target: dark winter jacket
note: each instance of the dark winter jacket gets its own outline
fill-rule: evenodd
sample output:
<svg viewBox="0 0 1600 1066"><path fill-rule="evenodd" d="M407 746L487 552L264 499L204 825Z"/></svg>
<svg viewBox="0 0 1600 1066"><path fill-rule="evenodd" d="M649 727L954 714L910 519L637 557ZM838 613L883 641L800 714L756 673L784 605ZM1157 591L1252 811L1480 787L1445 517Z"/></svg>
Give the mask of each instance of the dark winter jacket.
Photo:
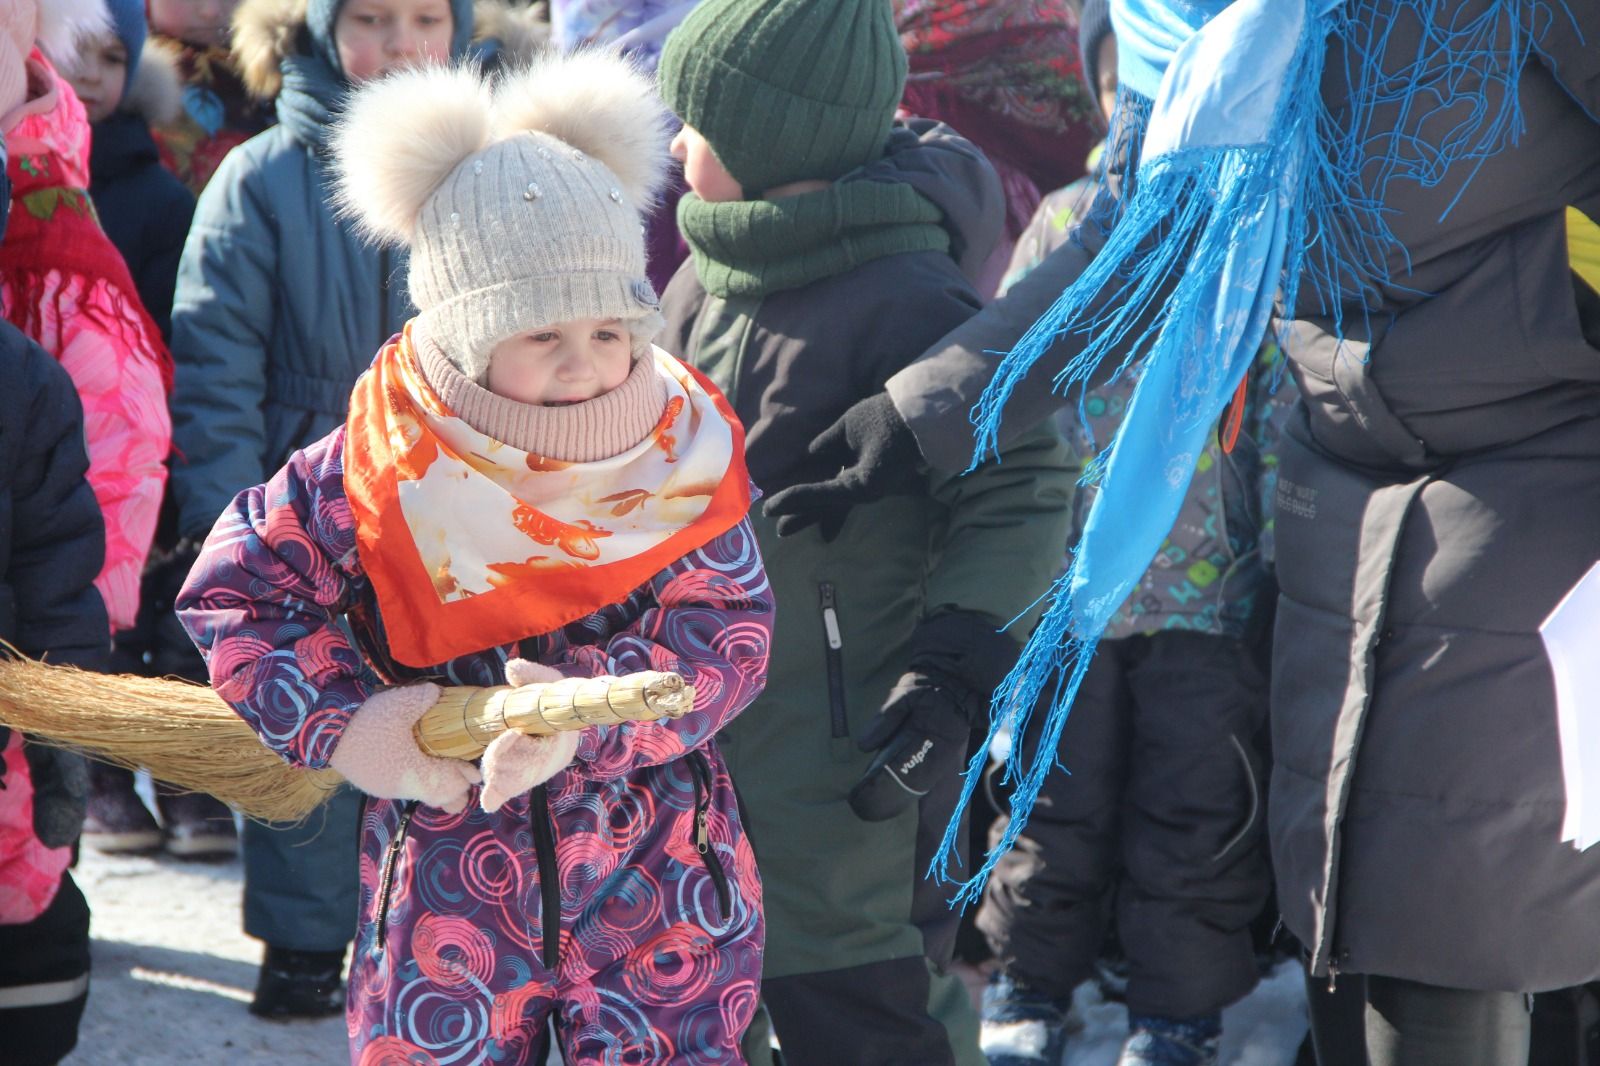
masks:
<svg viewBox="0 0 1600 1066"><path fill-rule="evenodd" d="M8 383L0 393L0 576L0 637L26 655L90 669L103 669L109 647L109 631L101 598L91 585L104 556L104 528L98 504L84 476L87 466L81 405L71 380L54 358L8 323L0 322L0 380Z"/></svg>
<svg viewBox="0 0 1600 1066"><path fill-rule="evenodd" d="M834 542L824 542L815 529L779 539L770 520L752 515L777 604L777 632L766 690L751 711L726 729L720 744L739 785L746 791L758 843L766 820L781 820L761 858L769 886L767 978L923 955L925 944L904 916L917 876L906 821L864 823L843 801L870 761L855 745L908 665L919 623L943 611L965 611L987 620L988 635L1026 609L1045 589L1059 559L1073 477L1064 443L1044 426L1008 451L1003 462L966 477L932 476L924 492L855 509ZM758 297L716 298L701 288L692 263L684 264L662 298L668 327L661 346L699 367L722 389L746 427L748 464L756 484L785 484L805 475L806 443L951 327L977 311L980 302L951 254L929 251L886 256L807 285ZM917 189L943 209L953 242L977 269L997 238L1002 214L998 185L967 142L932 124L919 127L927 146L905 141L866 180L915 173ZM1018 644L1003 636L991 668L1004 672ZM890 899L872 889L884 872L904 871ZM807 812L786 806L801 791L810 798Z"/></svg>
<svg viewBox="0 0 1600 1066"><path fill-rule="evenodd" d="M25 655L88 669L104 669L109 651L109 628L105 608L93 584L105 554L105 532L100 510L88 481L82 410L73 381L51 356L8 323L0 324L0 436L0 637ZM0 761L0 838L8 842L0 861L10 890L0 918L29 918L50 901L30 895L31 889L54 891L34 877L65 866L37 853L15 854L9 846L18 833L29 833L47 849L63 849L76 839L83 820L87 778L81 757L29 743L22 746L23 758ZM32 827L10 817L31 801ZM0 727L0 751L12 746L10 731ZM9 767L24 774L26 781L8 780ZM11 869L13 861L29 865L29 872Z"/></svg>
<svg viewBox="0 0 1600 1066"><path fill-rule="evenodd" d="M1600 8L1572 3L1540 25L1538 48L1520 78L1521 136L1486 162L1465 161L1430 189L1399 180L1374 193L1406 251L1389 264L1397 284L1366 311L1346 309L1342 351L1328 322L1307 317L1296 324L1290 353L1304 400L1281 445L1276 570L1282 590L1275 642L1271 832L1279 896L1288 927L1310 947L1315 974L1338 968L1466 989L1535 990L1573 985L1600 977L1600 848L1581 853L1560 842L1564 803L1552 679L1536 628L1600 555L1600 306L1569 272L1564 215L1569 204L1597 218L1600 187ZM983 351L1008 348L1081 270L1095 241L1085 227L1087 250L1066 244L998 305L958 330L887 387L931 460L959 463L971 448L964 416L994 367ZM1021 425L1054 405L1047 379L1062 359L1051 357L1016 392L1007 423ZM1420 52L1415 27L1396 21L1382 65L1398 71ZM1421 110L1405 113L1403 129L1370 131L1369 144L1425 142ZM1483 18L1491 0L1461 0L1440 8L1458 26ZM1337 115L1348 66L1332 55L1323 89ZM1389 27L1392 2L1369 14ZM1059 356L1069 357L1082 340L1066 337Z"/></svg>
<svg viewBox="0 0 1600 1066"><path fill-rule="evenodd" d="M144 115L119 110L93 127L90 193L105 232L126 261L142 302L169 342L171 337L171 312L179 261L195 207L195 196L160 163L158 150Z"/></svg>

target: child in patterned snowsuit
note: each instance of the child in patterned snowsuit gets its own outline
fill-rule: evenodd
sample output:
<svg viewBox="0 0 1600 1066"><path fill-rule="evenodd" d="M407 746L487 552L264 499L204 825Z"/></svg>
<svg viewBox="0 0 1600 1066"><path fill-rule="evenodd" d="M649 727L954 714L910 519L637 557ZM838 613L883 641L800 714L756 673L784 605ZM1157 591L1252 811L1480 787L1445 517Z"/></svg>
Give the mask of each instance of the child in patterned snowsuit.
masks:
<svg viewBox="0 0 1600 1066"><path fill-rule="evenodd" d="M553 1019L566 1063L731 1063L758 996L763 934L759 883L731 784L711 738L764 687L773 604L747 516L750 498L740 423L707 381L649 343L662 322L645 270L640 215L665 173L664 115L644 79L618 58L590 54L545 60L489 90L473 70L436 68L392 75L357 92L334 141L341 196L369 235L410 244L409 285L420 311L356 385L347 424L294 456L267 484L243 491L218 521L179 600L180 616L206 656L213 685L277 752L298 765L334 767L370 797L363 820L361 926L351 970L348 1014L352 1062L531 1062L547 1017ZM546 738L504 735L474 764L423 755L410 730L444 687L624 674L646 669L678 671L696 687L695 709L678 720L587 729Z"/></svg>
<svg viewBox="0 0 1600 1066"><path fill-rule="evenodd" d="M1220 1046L1220 1010L1250 993L1258 974L1251 929L1271 888L1263 808L1268 645L1272 610L1273 507L1279 434L1297 395L1291 380L1273 372L1280 353L1267 339L1244 394L1231 448L1226 419L1206 444L1176 520L1159 554L1106 628L1058 747L1069 773L1050 775L1018 847L997 863L976 921L1000 960L984 999L983 1045L991 1066L1040 1066L1061 1061L1074 987L1090 976L1112 926L1128 961L1129 1034L1118 1063L1131 1066L1202 1064ZM1095 173L1048 195L1017 244L1002 294L1074 238L1080 226L1102 225L1094 204L1105 166L1117 171L1123 149L1113 142L1090 155ZM1057 412L1056 423L1085 462L1102 453L1117 432L1133 396L1136 377L1124 374ZM1116 40L1105 0L1092 0L1083 7L1081 43L1085 74L1109 122L1116 94ZM1097 488L1084 485L1073 502L1071 544L1079 544ZM1003 815L992 827L990 843L998 841L1008 822ZM1037 719L1022 743L1037 746Z"/></svg>

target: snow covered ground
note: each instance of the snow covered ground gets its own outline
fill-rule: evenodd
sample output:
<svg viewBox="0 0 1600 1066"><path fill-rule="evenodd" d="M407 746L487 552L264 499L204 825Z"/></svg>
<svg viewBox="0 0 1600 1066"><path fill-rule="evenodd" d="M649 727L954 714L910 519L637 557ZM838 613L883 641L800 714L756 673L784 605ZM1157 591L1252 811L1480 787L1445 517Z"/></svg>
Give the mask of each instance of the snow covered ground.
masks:
<svg viewBox="0 0 1600 1066"><path fill-rule="evenodd" d="M247 1013L262 947L241 932L241 873L238 861L212 865L159 858L102 856L85 847L74 875L90 903L93 964L89 999L77 1049L64 1066L341 1066L348 1062L343 1018L289 1024L264 1022Z"/></svg>
<svg viewBox="0 0 1600 1066"><path fill-rule="evenodd" d="M237 861L215 865L161 858L107 857L85 849L75 874L91 905L94 964L90 996L77 1050L65 1066L341 1066L348 1062L343 1019L288 1024L259 1021L245 1011L255 980L260 946L240 931L241 876ZM1301 979L1293 963L1285 963L1247 999L1226 1014L1223 1062L1229 1066L1290 1066L1306 1025ZM1087 1027L1069 1044L1069 1066L1113 1066L1125 1028L1126 1012L1085 987L1078 999Z"/></svg>
<svg viewBox="0 0 1600 1066"><path fill-rule="evenodd" d="M1303 971L1297 963L1288 960L1277 967L1249 997L1224 1012L1224 1028L1221 1061L1224 1066L1291 1066L1307 1029ZM1091 982L1079 988L1075 1003L1085 1022L1085 1029L1070 1040L1064 1062L1069 1066L1114 1066L1126 1032L1127 1012L1120 1004L1103 1001Z"/></svg>

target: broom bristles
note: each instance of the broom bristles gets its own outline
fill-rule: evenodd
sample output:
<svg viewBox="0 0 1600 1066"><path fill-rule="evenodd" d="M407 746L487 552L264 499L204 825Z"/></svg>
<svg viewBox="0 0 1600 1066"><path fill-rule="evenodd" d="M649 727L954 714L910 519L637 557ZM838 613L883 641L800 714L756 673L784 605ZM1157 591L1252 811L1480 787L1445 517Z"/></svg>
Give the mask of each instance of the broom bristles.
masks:
<svg viewBox="0 0 1600 1066"><path fill-rule="evenodd" d="M344 780L333 770L307 770L290 765L265 746L251 728L208 687L180 680L101 674L19 658L0 661L0 722L44 743L73 750L102 761L150 772L154 778L186 791L208 794L260 821L297 822L313 812Z"/></svg>

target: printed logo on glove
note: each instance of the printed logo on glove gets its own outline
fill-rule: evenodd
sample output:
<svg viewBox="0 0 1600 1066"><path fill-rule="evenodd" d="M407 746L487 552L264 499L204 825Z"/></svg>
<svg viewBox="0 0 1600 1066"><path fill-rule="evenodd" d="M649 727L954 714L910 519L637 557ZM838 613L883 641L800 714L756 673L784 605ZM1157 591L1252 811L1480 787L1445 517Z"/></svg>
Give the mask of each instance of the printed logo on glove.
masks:
<svg viewBox="0 0 1600 1066"><path fill-rule="evenodd" d="M857 815L867 821L885 821L910 808L942 782L956 778L966 757L971 720L959 684L928 673L914 671L904 674L857 745L863 752L878 752L867 771L849 793L849 803Z"/></svg>

